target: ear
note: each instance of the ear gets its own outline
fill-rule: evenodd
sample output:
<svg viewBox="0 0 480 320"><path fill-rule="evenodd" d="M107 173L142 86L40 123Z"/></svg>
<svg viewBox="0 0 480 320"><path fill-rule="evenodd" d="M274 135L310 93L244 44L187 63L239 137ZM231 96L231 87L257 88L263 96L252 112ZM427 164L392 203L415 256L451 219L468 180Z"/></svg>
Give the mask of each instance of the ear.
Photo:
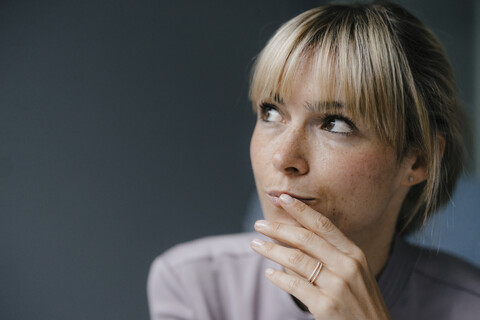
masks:
<svg viewBox="0 0 480 320"><path fill-rule="evenodd" d="M427 165L421 152L416 152L411 152L410 155L406 156L404 161L405 169L406 169L403 181L403 185L412 186L422 182L427 179ZM442 158L445 150L445 138L441 135L437 135L436 142L436 150L433 151L437 154L440 159Z"/></svg>
<svg viewBox="0 0 480 320"><path fill-rule="evenodd" d="M402 184L408 186L412 186L422 182L426 180L427 176L427 168L426 163L422 155L418 151L405 158L404 161L405 175L404 173Z"/></svg>

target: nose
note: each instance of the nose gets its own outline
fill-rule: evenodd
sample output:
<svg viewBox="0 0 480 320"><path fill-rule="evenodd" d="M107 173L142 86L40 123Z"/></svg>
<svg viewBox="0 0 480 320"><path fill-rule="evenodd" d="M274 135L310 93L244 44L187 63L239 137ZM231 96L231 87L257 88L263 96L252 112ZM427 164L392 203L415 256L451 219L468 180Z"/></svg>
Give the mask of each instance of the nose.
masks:
<svg viewBox="0 0 480 320"><path fill-rule="evenodd" d="M302 132L298 130L293 130L282 134L285 135L284 139L279 139L279 144L273 156L273 164L277 170L281 171L287 175L303 175L309 172L309 165L306 157L307 151L307 144L306 138Z"/></svg>

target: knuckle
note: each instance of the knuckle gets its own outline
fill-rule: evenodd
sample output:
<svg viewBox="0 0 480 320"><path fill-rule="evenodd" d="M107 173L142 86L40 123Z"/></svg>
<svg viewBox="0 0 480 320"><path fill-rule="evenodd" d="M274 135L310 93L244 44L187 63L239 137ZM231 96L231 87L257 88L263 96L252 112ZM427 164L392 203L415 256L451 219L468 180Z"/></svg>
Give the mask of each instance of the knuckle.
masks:
<svg viewBox="0 0 480 320"><path fill-rule="evenodd" d="M315 218L314 223L315 227L319 230L327 231L327 232L331 231L333 226L330 220L323 216L319 215Z"/></svg>
<svg viewBox="0 0 480 320"><path fill-rule="evenodd" d="M265 253L266 254L270 254L272 251L274 246L273 245L273 244L266 242L265 243L263 246L263 250Z"/></svg>
<svg viewBox="0 0 480 320"><path fill-rule="evenodd" d="M295 204L295 207L298 212L299 213L300 213L304 212L307 208L307 206L302 202L298 200L297 200Z"/></svg>
<svg viewBox="0 0 480 320"><path fill-rule="evenodd" d="M346 281L343 279L339 277L332 277L331 282L332 280L332 287L336 289L333 290L338 293L337 294L341 295L341 293L345 292L349 287Z"/></svg>
<svg viewBox="0 0 480 320"><path fill-rule="evenodd" d="M345 259L343 263L345 268L345 276L350 279L354 278L359 275L361 274L362 268L361 263L357 260L349 257Z"/></svg>
<svg viewBox="0 0 480 320"><path fill-rule="evenodd" d="M298 244L305 246L313 242L314 236L316 235L312 232L307 230L303 230L295 234L299 243Z"/></svg>
<svg viewBox="0 0 480 320"><path fill-rule="evenodd" d="M296 252L290 255L289 254L288 260L290 264L294 266L300 264L304 259L304 254L300 252Z"/></svg>
<svg viewBox="0 0 480 320"><path fill-rule="evenodd" d="M338 303L333 299L327 296L321 300L319 308L323 311L321 312L324 314L331 315L335 314L339 307Z"/></svg>
<svg viewBox="0 0 480 320"><path fill-rule="evenodd" d="M298 278L292 278L288 280L287 285L287 291L291 293L293 293L297 291L300 285L300 279Z"/></svg>
<svg viewBox="0 0 480 320"><path fill-rule="evenodd" d="M360 248L356 247L355 247L352 252L351 256L356 260L362 265L366 265L367 263L367 261L364 253Z"/></svg>
<svg viewBox="0 0 480 320"><path fill-rule="evenodd" d="M273 223L273 225L271 227L274 233L278 233L281 229L281 224L279 223Z"/></svg>

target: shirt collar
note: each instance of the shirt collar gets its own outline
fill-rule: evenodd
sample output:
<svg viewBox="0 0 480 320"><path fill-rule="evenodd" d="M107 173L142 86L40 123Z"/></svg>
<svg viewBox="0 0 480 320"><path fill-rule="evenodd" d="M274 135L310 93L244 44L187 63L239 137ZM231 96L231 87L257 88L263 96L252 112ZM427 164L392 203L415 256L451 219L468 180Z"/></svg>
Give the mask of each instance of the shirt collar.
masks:
<svg viewBox="0 0 480 320"><path fill-rule="evenodd" d="M419 255L419 250L408 244L401 236L395 236L391 254L384 269L380 275L378 280L378 284L384 298L386 304L389 309L394 305L404 288L413 271Z"/></svg>

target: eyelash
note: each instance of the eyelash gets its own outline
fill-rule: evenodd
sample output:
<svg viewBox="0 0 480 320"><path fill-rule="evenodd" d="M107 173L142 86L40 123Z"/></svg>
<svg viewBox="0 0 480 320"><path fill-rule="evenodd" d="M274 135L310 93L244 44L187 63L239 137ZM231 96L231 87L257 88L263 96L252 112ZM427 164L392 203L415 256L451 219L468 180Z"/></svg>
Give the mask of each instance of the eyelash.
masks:
<svg viewBox="0 0 480 320"><path fill-rule="evenodd" d="M327 125L336 120L339 120L344 122L350 127L352 131L348 132L333 132L331 133L344 135L349 136L353 134L358 130L353 121L353 120L346 116L338 114L326 114L321 117L321 125L320 127L324 130L323 128ZM269 110L274 110L280 113L278 109L274 104L268 103L262 103L258 106L259 110L259 115L263 122L270 122L264 118Z"/></svg>
<svg viewBox="0 0 480 320"><path fill-rule="evenodd" d="M268 111L270 110L274 110L280 113L280 112L276 106L272 104L268 103L262 103L257 107L261 110L259 110L259 115L261 118L263 122L270 122L264 119Z"/></svg>
<svg viewBox="0 0 480 320"><path fill-rule="evenodd" d="M322 123L321 127L323 128L330 123L335 120L339 120L344 122L346 124L351 128L351 131L347 132L333 132L331 133L339 134L347 136L349 136L353 134L357 131L357 128L352 120L346 116L338 114L327 114L322 117Z"/></svg>

